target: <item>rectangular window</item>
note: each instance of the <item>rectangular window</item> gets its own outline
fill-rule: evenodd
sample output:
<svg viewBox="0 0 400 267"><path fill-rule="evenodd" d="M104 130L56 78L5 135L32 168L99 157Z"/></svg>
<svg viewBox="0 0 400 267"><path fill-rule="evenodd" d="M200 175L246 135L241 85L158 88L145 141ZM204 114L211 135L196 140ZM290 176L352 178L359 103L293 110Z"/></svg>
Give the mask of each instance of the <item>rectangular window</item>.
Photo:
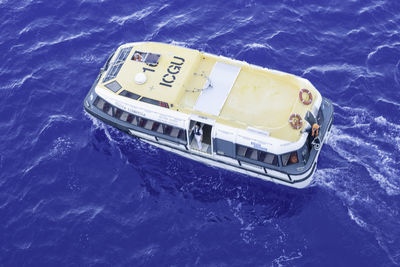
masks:
<svg viewBox="0 0 400 267"><path fill-rule="evenodd" d="M237 150L236 148L237 154L238 156L245 157L246 152L247 148L243 146L239 145L237 145Z"/></svg>
<svg viewBox="0 0 400 267"><path fill-rule="evenodd" d="M293 151L282 155L282 162L283 166L286 166L298 163L299 162L298 158L297 151Z"/></svg>
<svg viewBox="0 0 400 267"><path fill-rule="evenodd" d="M267 152L261 152L259 156L259 161L261 161L268 164L276 166L278 166L278 159L277 155L272 154Z"/></svg>
<svg viewBox="0 0 400 267"><path fill-rule="evenodd" d="M136 126L138 125L138 122L139 118L131 114L128 114L127 121L129 123Z"/></svg>
<svg viewBox="0 0 400 267"><path fill-rule="evenodd" d="M143 118L138 118L138 126L143 128L143 126L144 128L147 122L147 120Z"/></svg>
<svg viewBox="0 0 400 267"><path fill-rule="evenodd" d="M116 81L112 81L114 82L111 82L105 85L105 87L109 89L115 93L121 89L123 87Z"/></svg>
<svg viewBox="0 0 400 267"><path fill-rule="evenodd" d="M140 100L140 101L151 104L155 105L159 105L159 101L145 97L142 97Z"/></svg>
<svg viewBox="0 0 400 267"><path fill-rule="evenodd" d="M143 118L138 117L138 126L147 130L151 131L174 138L175 139L179 139L183 141L186 141L186 134L185 130L179 128L164 124L151 120Z"/></svg>
<svg viewBox="0 0 400 267"><path fill-rule="evenodd" d="M250 148L247 148L247 150L245 154L245 157L253 160L258 160L258 151L254 149Z"/></svg>
<svg viewBox="0 0 400 267"><path fill-rule="evenodd" d="M126 90L123 90L120 94L120 95L136 100L140 98L140 95L130 92Z"/></svg>
<svg viewBox="0 0 400 267"><path fill-rule="evenodd" d="M128 113L124 111L124 113L123 111L120 117L118 118L123 121L127 121L128 119L129 114Z"/></svg>
<svg viewBox="0 0 400 267"><path fill-rule="evenodd" d="M154 132L172 141L179 142L175 139L178 139L182 141L186 141L186 131L183 129L164 124L159 122L144 118L136 116L113 106L99 97L97 97L94 104L97 108L107 114L116 118L120 120L141 128L146 130Z"/></svg>
<svg viewBox="0 0 400 267"><path fill-rule="evenodd" d="M130 59L132 60L140 62L145 62L146 64L153 65L153 66L158 64L160 56L162 56L159 54L149 53L138 51L136 50L133 54L132 58Z"/></svg>
<svg viewBox="0 0 400 267"><path fill-rule="evenodd" d="M160 101L159 103L161 107L169 108L169 107L168 103Z"/></svg>
<svg viewBox="0 0 400 267"><path fill-rule="evenodd" d="M263 163L270 164L268 165L278 166L279 164L277 155L272 154L264 151L262 151L252 148L236 144L236 155L239 157L245 158L250 160L251 161L257 161Z"/></svg>
<svg viewBox="0 0 400 267"><path fill-rule="evenodd" d="M168 103L167 103L160 101L155 100L150 98L144 97L143 96L140 100L140 101L151 104L167 108L169 108L169 107Z"/></svg>
<svg viewBox="0 0 400 267"><path fill-rule="evenodd" d="M146 120L148 121L144 124L144 128L148 130L152 130L154 123L154 121L150 120Z"/></svg>
<svg viewBox="0 0 400 267"><path fill-rule="evenodd" d="M122 115L123 111L117 108L116 109L116 110L114 114L114 117L118 119L120 119L121 115Z"/></svg>
<svg viewBox="0 0 400 267"><path fill-rule="evenodd" d="M117 56L115 61L113 62L111 67L108 71L106 75L103 80L103 83L115 78L118 74L123 64L130 52L132 48L133 47L128 47L120 50Z"/></svg>
<svg viewBox="0 0 400 267"><path fill-rule="evenodd" d="M214 147L218 155L222 155L234 158L235 156L235 147L233 143L228 141L216 138L214 140Z"/></svg>
<svg viewBox="0 0 400 267"><path fill-rule="evenodd" d="M98 96L94 102L94 107L95 105L98 109L103 110L103 109L105 102L102 98L99 97Z"/></svg>
<svg viewBox="0 0 400 267"><path fill-rule="evenodd" d="M148 53L145 58L144 61L145 63L149 64L154 65L158 64L160 56L161 56L160 54Z"/></svg>
<svg viewBox="0 0 400 267"><path fill-rule="evenodd" d="M94 103L94 104L97 108L101 110L105 113L111 116L113 115L112 106L107 102L102 99L103 98L98 97L97 98Z"/></svg>
<svg viewBox="0 0 400 267"><path fill-rule="evenodd" d="M154 122L151 129L149 130L160 133L164 132L162 130L162 124L157 122Z"/></svg>
<svg viewBox="0 0 400 267"><path fill-rule="evenodd" d="M303 163L306 164L309 158L309 154L310 150L309 152L308 142L307 141L301 150L302 157L303 159Z"/></svg>
<svg viewBox="0 0 400 267"><path fill-rule="evenodd" d="M247 147L241 145L237 145L237 155L239 155L239 156L254 160L257 160L258 158L258 151L255 149Z"/></svg>
<svg viewBox="0 0 400 267"><path fill-rule="evenodd" d="M115 78L119 72L123 64L124 63L118 63L120 64L116 64L112 65L112 66L107 73L104 79L103 78L103 83Z"/></svg>
<svg viewBox="0 0 400 267"><path fill-rule="evenodd" d="M130 52L132 49L132 47L125 47L127 48L122 48L119 52L118 54L115 62L117 63L120 62L124 62L128 56Z"/></svg>

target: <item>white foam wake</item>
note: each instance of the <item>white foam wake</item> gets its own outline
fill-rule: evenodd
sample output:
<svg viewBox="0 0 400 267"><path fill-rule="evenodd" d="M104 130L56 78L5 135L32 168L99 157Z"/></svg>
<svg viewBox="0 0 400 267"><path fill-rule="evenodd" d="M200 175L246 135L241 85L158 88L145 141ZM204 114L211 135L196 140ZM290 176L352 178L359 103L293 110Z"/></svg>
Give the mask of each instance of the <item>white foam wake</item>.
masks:
<svg viewBox="0 0 400 267"><path fill-rule="evenodd" d="M354 109L343 107L338 107L347 114L341 118L345 121L344 125L334 125L327 145L331 147L335 153L328 155L332 162L338 162L339 167L319 169L315 176L316 185L332 191L339 197L347 208L349 219L365 230L373 234L379 246L383 249L394 264L400 264L400 255L397 250L400 245L400 240L391 237L400 235L400 228L398 207L395 200L400 194L400 169L396 160L400 151L399 141L400 131L400 125L390 122L384 116L372 117L365 109Z"/></svg>

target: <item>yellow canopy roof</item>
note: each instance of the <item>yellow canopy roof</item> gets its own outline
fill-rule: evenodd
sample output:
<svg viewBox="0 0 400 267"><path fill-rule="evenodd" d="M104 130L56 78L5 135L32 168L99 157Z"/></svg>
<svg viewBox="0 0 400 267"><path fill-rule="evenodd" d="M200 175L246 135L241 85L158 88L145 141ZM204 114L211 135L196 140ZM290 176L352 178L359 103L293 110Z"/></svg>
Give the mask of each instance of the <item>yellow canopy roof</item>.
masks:
<svg viewBox="0 0 400 267"><path fill-rule="evenodd" d="M166 44L149 42L136 44L130 52L124 64L115 79L122 87L117 94L124 90L137 94L141 96L168 103L172 109L189 114L196 114L215 119L217 122L241 129L254 128L267 132L273 137L284 140L294 142L300 138L300 129L293 129L289 123L289 117L293 114L299 114L303 119L307 111L311 111L316 102L321 100L320 94L309 81L293 75L252 65L242 62L201 52L195 50ZM218 110L219 114L215 116L215 107L209 107L214 113L208 112L203 109L196 109L196 104L202 91L207 90L222 90L211 86L218 82L210 80L210 76L218 80L227 91L228 95L216 102L223 105ZM217 77L212 74L224 73L216 71L217 62L233 66L241 69L228 77ZM148 53L160 55L157 65L133 60L135 53L142 53L143 57ZM312 95L312 103L308 105L303 104L299 98L299 93L302 88L306 88ZM142 84L138 84L135 80L137 73L144 73L147 80ZM231 84L224 85L224 80L232 79ZM102 85L107 84L115 80L111 80ZM224 86L232 86L226 89ZM210 100L210 104L215 102Z"/></svg>

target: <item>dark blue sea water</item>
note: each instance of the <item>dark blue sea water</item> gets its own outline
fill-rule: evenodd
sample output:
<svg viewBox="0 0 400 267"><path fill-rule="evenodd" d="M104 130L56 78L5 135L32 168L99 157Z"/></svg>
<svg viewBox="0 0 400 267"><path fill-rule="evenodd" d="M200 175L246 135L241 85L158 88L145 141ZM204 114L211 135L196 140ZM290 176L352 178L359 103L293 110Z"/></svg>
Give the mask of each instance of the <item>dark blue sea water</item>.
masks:
<svg viewBox="0 0 400 267"><path fill-rule="evenodd" d="M0 266L395 266L400 264L400 1L396 0L312 0L256 1L248 0L226 1L213 0L195 1L62 0L56 1L0 0ZM161 150L136 140L86 115L82 105L83 99L109 54L120 44L142 40L166 42L226 56L305 77L335 104L335 120L330 140L323 148L313 186L303 190L293 189L201 164Z"/></svg>

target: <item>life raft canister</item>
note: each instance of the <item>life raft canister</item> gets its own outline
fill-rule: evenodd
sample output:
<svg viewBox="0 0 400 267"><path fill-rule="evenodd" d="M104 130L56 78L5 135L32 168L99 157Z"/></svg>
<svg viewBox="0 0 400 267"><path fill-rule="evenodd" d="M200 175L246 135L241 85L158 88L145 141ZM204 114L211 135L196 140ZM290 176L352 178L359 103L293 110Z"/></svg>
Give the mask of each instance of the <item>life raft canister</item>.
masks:
<svg viewBox="0 0 400 267"><path fill-rule="evenodd" d="M299 98L301 102L305 105L308 105L312 103L313 97L311 93L308 89L304 88L299 91Z"/></svg>
<svg viewBox="0 0 400 267"><path fill-rule="evenodd" d="M293 129L300 129L302 127L303 123L303 121L300 115L298 114L291 114L291 116L289 118L289 122Z"/></svg>

